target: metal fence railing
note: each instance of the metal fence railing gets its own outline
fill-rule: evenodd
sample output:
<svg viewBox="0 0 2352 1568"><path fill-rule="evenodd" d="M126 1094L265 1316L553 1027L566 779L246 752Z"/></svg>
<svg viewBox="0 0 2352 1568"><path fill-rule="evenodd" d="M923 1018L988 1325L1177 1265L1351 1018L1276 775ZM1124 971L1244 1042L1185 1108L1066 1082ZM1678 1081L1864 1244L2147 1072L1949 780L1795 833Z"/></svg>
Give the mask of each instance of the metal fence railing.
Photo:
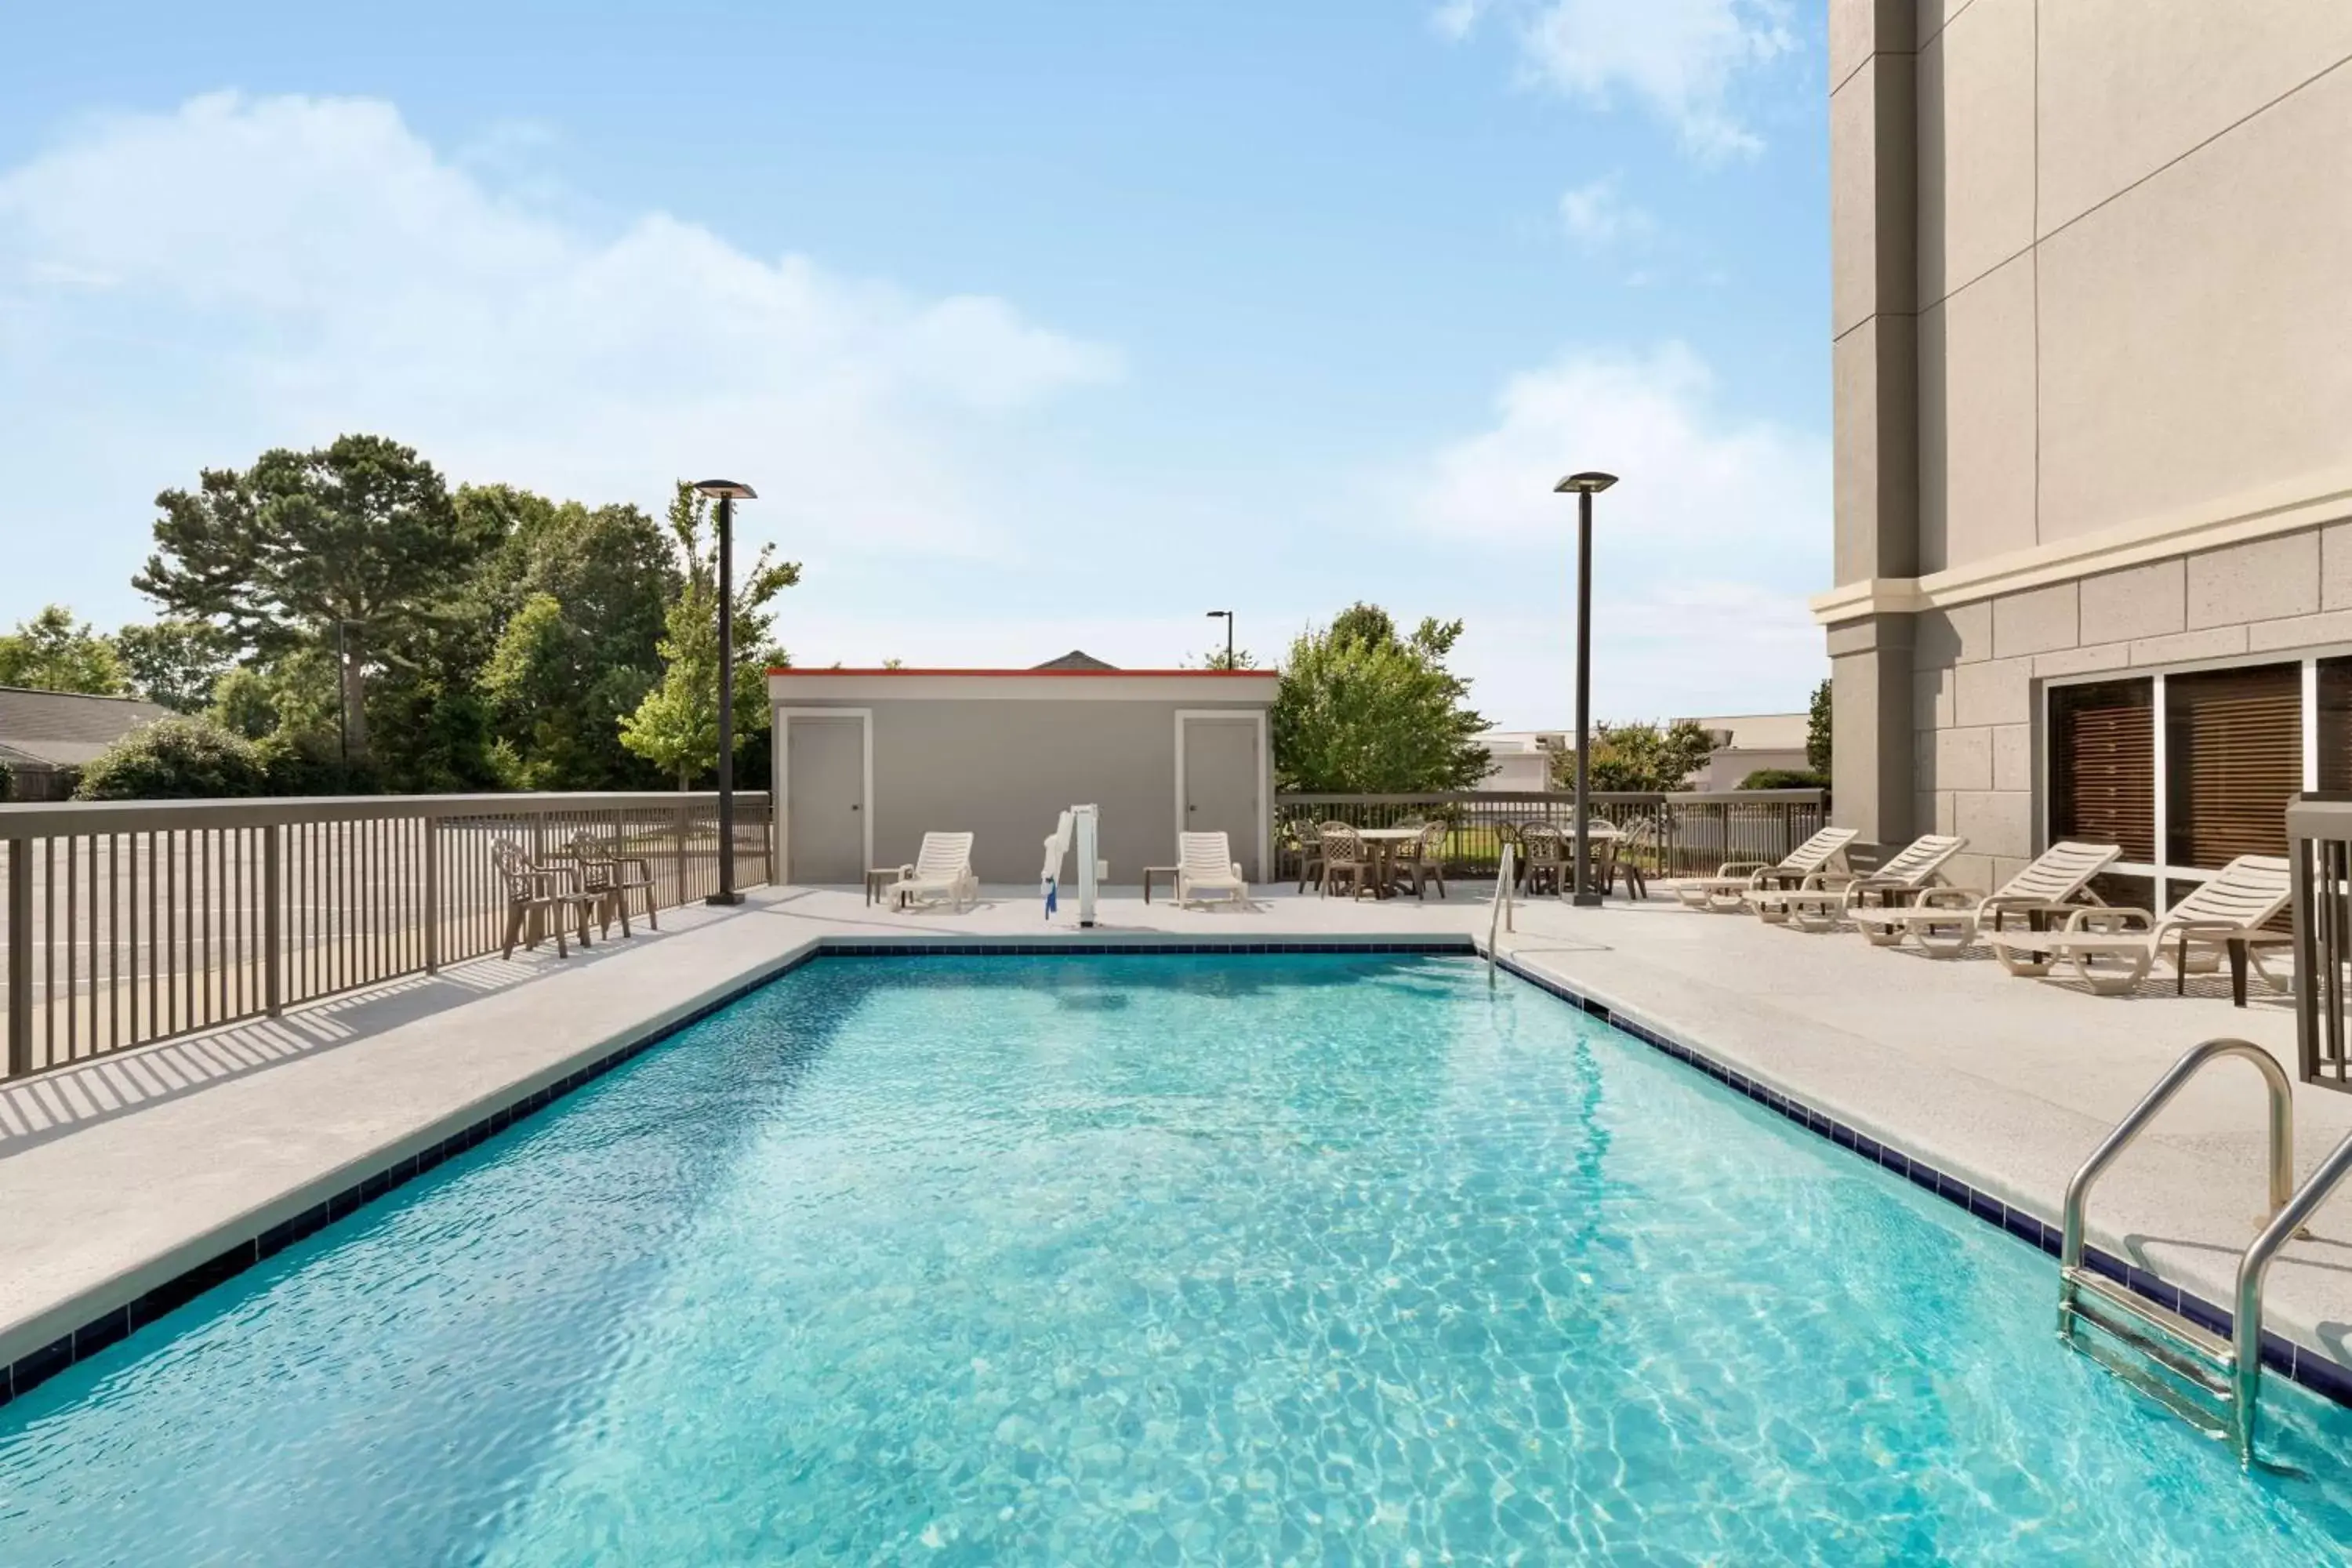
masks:
<svg viewBox="0 0 2352 1568"><path fill-rule="evenodd" d="M1705 793L1593 792L1590 797L1595 815L1622 828L1645 818L1656 825L1649 846L1639 857L1645 872L1667 877L1712 873L1726 860L1778 859L1826 824L1825 793L1815 788ZM1293 826L1338 821L1360 827L1386 827L1443 819L1452 826L1445 856L1449 871L1491 875L1498 865L1501 825L1550 824L1570 831L1574 824L1574 795L1570 793L1463 792L1417 795L1283 794L1276 796L1279 872L1297 875L1297 858L1290 848Z"/></svg>
<svg viewBox="0 0 2352 1568"><path fill-rule="evenodd" d="M2352 998L2347 998L2347 975L2352 965L2352 795L2312 794L2298 795L2289 805L2285 814L2293 877L2294 968L2300 1075L2305 1081L2341 1089L2352 1089L2352 1044L2347 1044L2347 1016L2352 1016Z"/></svg>
<svg viewBox="0 0 2352 1568"><path fill-rule="evenodd" d="M656 908L685 904L716 891L719 846L715 793L417 796L0 805L0 963L5 1075L13 1078L500 951L508 912L507 894L491 864L492 844L510 838L537 860L561 864L575 834L584 829L649 862ZM772 879L768 795L740 791L736 798L735 881L744 887Z"/></svg>

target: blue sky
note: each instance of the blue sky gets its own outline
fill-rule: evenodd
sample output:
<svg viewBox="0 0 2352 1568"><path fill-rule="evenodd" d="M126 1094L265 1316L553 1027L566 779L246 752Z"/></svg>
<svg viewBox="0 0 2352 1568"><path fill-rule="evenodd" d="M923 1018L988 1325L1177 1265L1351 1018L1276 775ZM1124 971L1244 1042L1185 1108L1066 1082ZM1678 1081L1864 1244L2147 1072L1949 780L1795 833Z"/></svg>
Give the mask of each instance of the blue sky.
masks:
<svg viewBox="0 0 2352 1568"><path fill-rule="evenodd" d="M147 613L127 580L146 552L153 492L259 452L367 428L411 441L457 479L508 479L559 495L658 504L673 477L724 471L761 489L748 525L807 566L778 631L802 662L1031 663L1078 645L1123 665L1171 664L1213 640L1202 610L1231 605L1261 657L1355 598L1468 620L1460 658L1491 719L1526 726L1569 718L1573 514L1549 478L1594 465L1625 477L1602 504L1595 704L1617 717L1798 708L1825 663L1801 602L1829 578L1826 136L1820 7L1761 0L1537 0L1193 5L564 4L130 5L94 0L0 22L0 621L61 599L105 625Z"/></svg>

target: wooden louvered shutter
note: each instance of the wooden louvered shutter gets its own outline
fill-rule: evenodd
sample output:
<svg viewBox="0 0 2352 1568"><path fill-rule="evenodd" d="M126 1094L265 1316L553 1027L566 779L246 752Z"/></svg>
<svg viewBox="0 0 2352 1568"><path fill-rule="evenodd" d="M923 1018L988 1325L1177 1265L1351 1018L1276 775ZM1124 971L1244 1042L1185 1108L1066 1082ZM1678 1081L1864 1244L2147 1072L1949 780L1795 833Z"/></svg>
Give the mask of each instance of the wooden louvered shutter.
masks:
<svg viewBox="0 0 2352 1568"><path fill-rule="evenodd" d="M2324 791L2352 792L2352 658L2319 660L2317 701L2318 745L2318 788Z"/></svg>
<svg viewBox="0 0 2352 1568"><path fill-rule="evenodd" d="M2302 785L2301 671L2299 664L2168 677L2167 684L2167 764L2168 861L2174 865L2216 870L2240 855L2286 855L2284 810Z"/></svg>
<svg viewBox="0 0 2352 1568"><path fill-rule="evenodd" d="M2156 859L2153 687L2148 679L2060 688L2052 692L2052 838L2120 845L2123 861L2147 864Z"/></svg>

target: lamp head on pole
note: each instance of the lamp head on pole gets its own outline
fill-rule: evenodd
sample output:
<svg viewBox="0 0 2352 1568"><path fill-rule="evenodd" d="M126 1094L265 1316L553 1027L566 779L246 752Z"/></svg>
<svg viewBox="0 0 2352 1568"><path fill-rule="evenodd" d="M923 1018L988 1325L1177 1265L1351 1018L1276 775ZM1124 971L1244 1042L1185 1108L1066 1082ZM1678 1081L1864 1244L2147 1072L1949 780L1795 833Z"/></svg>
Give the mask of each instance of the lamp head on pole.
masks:
<svg viewBox="0 0 2352 1568"><path fill-rule="evenodd" d="M727 479L713 479L698 482L691 487L696 492L707 497L730 500L749 500L757 499L755 491L748 485Z"/></svg>
<svg viewBox="0 0 2352 1568"><path fill-rule="evenodd" d="M1617 476L1599 471L1582 471L1562 478L1555 487L1555 493L1598 494L1617 483Z"/></svg>

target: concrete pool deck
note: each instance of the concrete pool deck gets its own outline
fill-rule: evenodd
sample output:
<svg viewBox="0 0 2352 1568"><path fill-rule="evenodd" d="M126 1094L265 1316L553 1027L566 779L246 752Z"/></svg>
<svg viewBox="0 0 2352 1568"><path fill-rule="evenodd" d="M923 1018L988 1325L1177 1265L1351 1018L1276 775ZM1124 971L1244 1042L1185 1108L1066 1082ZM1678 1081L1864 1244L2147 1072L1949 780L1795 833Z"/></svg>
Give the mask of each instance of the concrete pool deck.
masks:
<svg viewBox="0 0 2352 1568"><path fill-rule="evenodd" d="M866 904L856 889L759 889L740 910L664 911L667 930L560 962L551 952L477 963L0 1087L0 1368L21 1363L25 1386L370 1197L478 1130L794 961L819 943L1079 939L1071 903L1050 926L1029 889L995 889L972 911L898 913ZM2077 1163L2184 1048L2217 1034L2247 1037L2292 1060L2293 1011L2257 983L2252 1006L2231 1008L2223 981L2200 978L2178 999L2166 980L2128 999L2095 998L2071 984L2013 979L1982 955L1948 963L1868 947L1850 931L1813 936L1737 916L1702 916L1656 898L1580 911L1548 900L1520 904L1505 957L2052 1224ZM2226 1063L2197 1081L2105 1178L2091 1207L2093 1239L2172 1283L2220 1303L2262 1206L2262 1093L2252 1071ZM1485 940L1490 913L1484 886L1457 885L1448 900L1360 902L1271 892L1248 911L1177 910L1120 889L1103 900L1092 942ZM2352 1198L2328 1204L2273 1271L2267 1323L2302 1346L2352 1363ZM2352 1096L2297 1087L2297 1166L2305 1172L2352 1127Z"/></svg>

